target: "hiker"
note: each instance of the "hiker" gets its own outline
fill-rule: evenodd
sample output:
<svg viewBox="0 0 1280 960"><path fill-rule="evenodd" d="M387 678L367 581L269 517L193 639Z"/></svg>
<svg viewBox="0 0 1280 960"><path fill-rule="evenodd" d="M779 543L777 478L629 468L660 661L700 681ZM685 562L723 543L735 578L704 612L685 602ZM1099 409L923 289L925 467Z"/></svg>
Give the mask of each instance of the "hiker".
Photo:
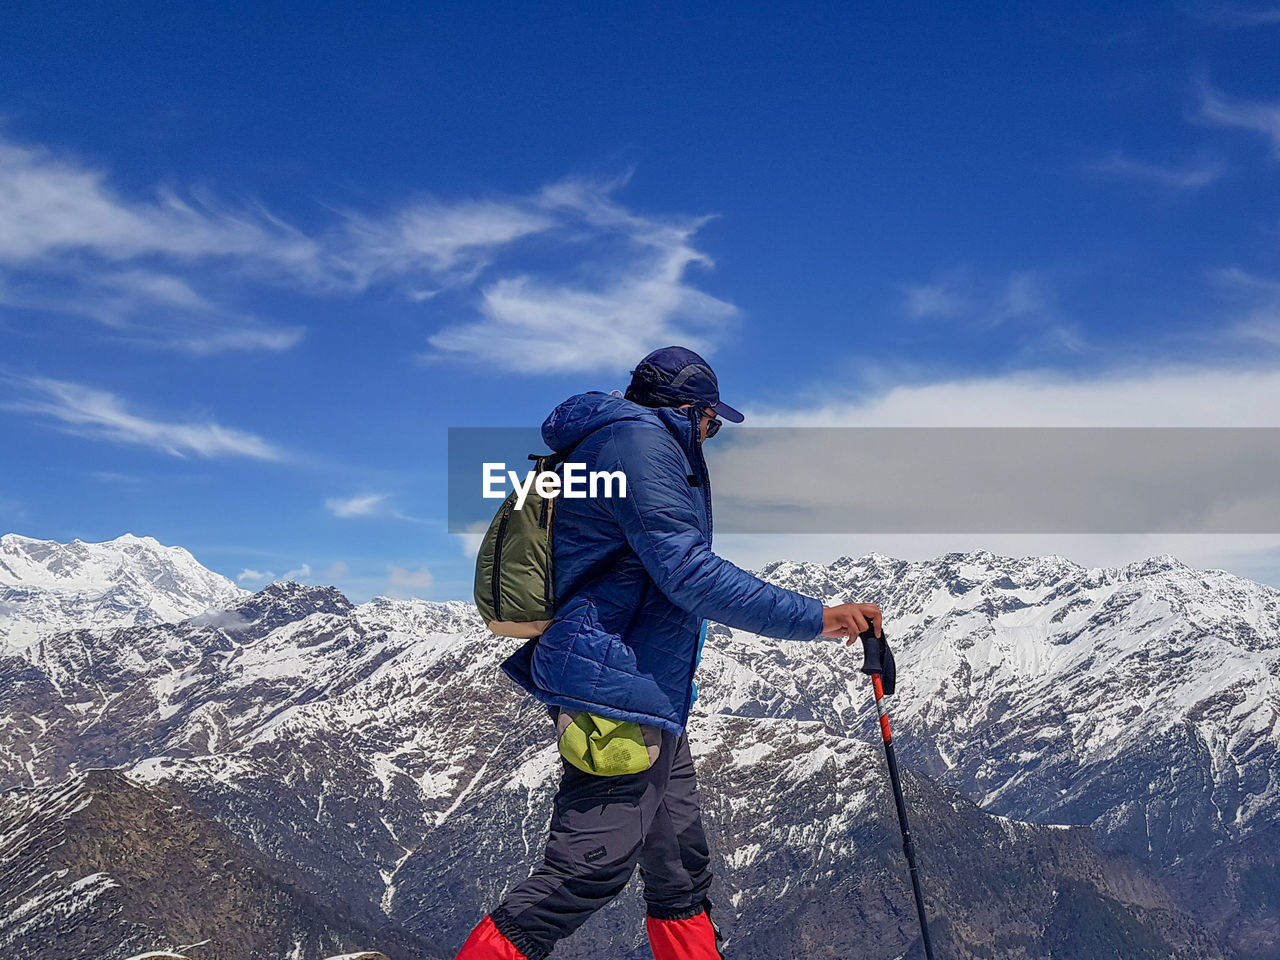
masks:
<svg viewBox="0 0 1280 960"><path fill-rule="evenodd" d="M554 621L502 664L516 684L547 705L562 738L581 728L597 733L618 723L637 724L644 735L640 771L603 776L564 760L543 863L513 889L471 933L456 960L540 960L622 890L639 864L647 909L646 930L655 960L717 960L722 939L711 919L709 854L685 727L695 691L692 681L709 620L761 635L792 640L851 636L882 625L876 604L850 603L824 608L820 601L764 582L713 553L710 483L701 445L715 436L724 420L740 424L744 416L719 398L718 380L707 362L691 350L673 346L653 351L634 369L625 395L588 392L559 404L542 426L543 440L588 469L625 472L626 496L555 500L553 555Z"/></svg>

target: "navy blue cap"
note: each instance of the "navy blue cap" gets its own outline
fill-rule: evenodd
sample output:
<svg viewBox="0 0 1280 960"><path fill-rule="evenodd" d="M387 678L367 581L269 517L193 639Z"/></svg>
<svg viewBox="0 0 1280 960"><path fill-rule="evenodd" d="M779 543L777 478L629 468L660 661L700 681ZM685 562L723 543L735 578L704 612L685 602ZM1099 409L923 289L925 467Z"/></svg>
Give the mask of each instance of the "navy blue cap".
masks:
<svg viewBox="0 0 1280 960"><path fill-rule="evenodd" d="M712 408L717 415L730 422L741 423L745 418L739 411L720 400L717 377L707 362L692 350L678 346L669 346L654 351L645 357L631 373L632 379L625 395L628 399L646 406L676 406L686 403Z"/></svg>

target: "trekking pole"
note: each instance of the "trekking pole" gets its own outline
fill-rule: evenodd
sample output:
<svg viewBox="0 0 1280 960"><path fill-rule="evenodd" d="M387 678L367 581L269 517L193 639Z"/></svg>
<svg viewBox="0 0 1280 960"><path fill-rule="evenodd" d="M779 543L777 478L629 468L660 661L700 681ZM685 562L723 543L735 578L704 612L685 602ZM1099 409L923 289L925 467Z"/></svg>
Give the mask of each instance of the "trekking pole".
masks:
<svg viewBox="0 0 1280 960"><path fill-rule="evenodd" d="M873 685L875 701L903 842L903 850L908 864L922 935L923 946L927 960L933 960L933 953L916 859L914 843L909 830L908 819L892 737L889 717L884 701L886 691L883 676L888 669L889 676L888 693L892 694L894 688L893 661L884 636L876 638L873 627L858 636L863 642L864 660L862 671L870 676Z"/></svg>

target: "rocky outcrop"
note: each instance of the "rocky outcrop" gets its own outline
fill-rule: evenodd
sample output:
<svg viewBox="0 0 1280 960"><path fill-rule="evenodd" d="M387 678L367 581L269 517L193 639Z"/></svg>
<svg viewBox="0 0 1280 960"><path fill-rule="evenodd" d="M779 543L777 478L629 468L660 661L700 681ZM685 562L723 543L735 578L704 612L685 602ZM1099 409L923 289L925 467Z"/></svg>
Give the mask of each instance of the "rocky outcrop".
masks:
<svg viewBox="0 0 1280 960"><path fill-rule="evenodd" d="M322 957L351 951L359 946L381 943L400 960L426 960L430 956L414 938L384 920L379 927L363 923L342 907L323 901L284 874L288 871L234 839L227 829L192 812L179 791L169 786L142 787L115 771L96 770L74 776L57 787L12 792L0 798L0 954L11 960L48 960L183 956L196 960L258 960L296 956Z"/></svg>

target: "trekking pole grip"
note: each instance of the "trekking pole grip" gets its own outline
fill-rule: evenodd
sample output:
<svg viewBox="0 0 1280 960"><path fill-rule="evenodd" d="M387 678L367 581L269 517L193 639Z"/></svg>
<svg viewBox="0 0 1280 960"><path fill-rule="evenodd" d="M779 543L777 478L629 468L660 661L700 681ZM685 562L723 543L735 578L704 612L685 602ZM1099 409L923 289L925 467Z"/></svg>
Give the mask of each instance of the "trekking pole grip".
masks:
<svg viewBox="0 0 1280 960"><path fill-rule="evenodd" d="M864 661L860 671L866 674L883 674L884 670L883 655L885 637L875 637L874 628L870 628L858 635L863 647Z"/></svg>
<svg viewBox="0 0 1280 960"><path fill-rule="evenodd" d="M874 626L869 628L858 635L862 642L864 658L861 672L879 680L883 690L883 695L893 695L896 687L896 663L888 642L887 634L882 629L880 637L875 636Z"/></svg>

